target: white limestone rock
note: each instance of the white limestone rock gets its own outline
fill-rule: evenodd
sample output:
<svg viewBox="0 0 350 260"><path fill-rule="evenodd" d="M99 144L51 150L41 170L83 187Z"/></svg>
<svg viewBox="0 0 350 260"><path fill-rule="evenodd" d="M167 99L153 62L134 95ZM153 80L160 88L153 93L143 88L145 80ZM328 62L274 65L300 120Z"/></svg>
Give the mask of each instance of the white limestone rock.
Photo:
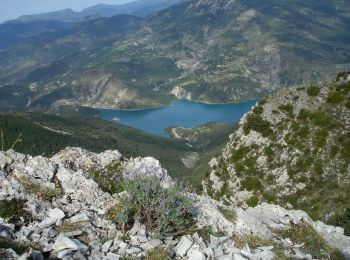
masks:
<svg viewBox="0 0 350 260"><path fill-rule="evenodd" d="M189 249L190 249L193 243L193 242L190 236L182 236L180 240L180 241L176 247L176 252L180 257L184 257Z"/></svg>
<svg viewBox="0 0 350 260"><path fill-rule="evenodd" d="M57 153L53 158L52 156L52 160L56 162L64 165L71 170L75 170L82 169L86 171L93 168L97 168L99 169L104 167L108 165L114 161L121 160L122 156L119 151L113 151L109 150L99 154L93 153L81 148L77 148L69 147Z"/></svg>
<svg viewBox="0 0 350 260"><path fill-rule="evenodd" d="M113 240L109 240L107 241L102 245L101 250L102 252L107 253L109 251L113 244Z"/></svg>
<svg viewBox="0 0 350 260"><path fill-rule="evenodd" d="M61 236L58 236L53 246L53 250L58 252L61 251L68 249L71 250L78 250L79 247L78 246L74 241L69 238L65 237L60 235Z"/></svg>
<svg viewBox="0 0 350 260"><path fill-rule="evenodd" d="M147 241L147 242L140 245L140 246L143 250L148 251L158 247L164 243L161 240L157 239L153 239L149 241Z"/></svg>
<svg viewBox="0 0 350 260"><path fill-rule="evenodd" d="M206 258L202 251L200 250L200 246L196 244L195 244L188 250L187 254L187 257L192 260L205 260Z"/></svg>

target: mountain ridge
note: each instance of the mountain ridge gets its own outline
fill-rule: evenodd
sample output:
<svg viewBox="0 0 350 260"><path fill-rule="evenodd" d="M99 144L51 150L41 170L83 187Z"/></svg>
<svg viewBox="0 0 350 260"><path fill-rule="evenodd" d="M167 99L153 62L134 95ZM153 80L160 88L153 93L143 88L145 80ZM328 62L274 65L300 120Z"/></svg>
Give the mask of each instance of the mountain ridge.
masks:
<svg viewBox="0 0 350 260"><path fill-rule="evenodd" d="M176 0L138 0L127 3L115 5L109 4L97 4L90 7L85 8L81 11L75 11L69 7L65 9L51 12L29 15L22 15L16 19L10 20L11 22L16 21L20 22L43 21L58 21L68 23L82 21L89 18L89 16L96 17L109 17L121 14L126 14L140 16L146 16L170 6L176 2Z"/></svg>
<svg viewBox="0 0 350 260"><path fill-rule="evenodd" d="M178 3L147 18L138 30L131 32L122 40L117 39L110 45L87 52L75 51L79 55L79 60L61 59L55 63L69 64L75 71L68 76L68 69L52 75L55 80L64 81L67 86L63 88L43 78L39 78L34 82L28 79L20 80L15 84L23 86L14 89L23 91L32 83L40 84L41 88L52 89L51 93L33 93L40 109L49 110L59 105L66 104L71 106L80 105L95 107L124 108L145 108L167 104L179 98L218 103L227 102L236 102L269 94L280 88L287 86L329 81L337 72L350 69L350 51L349 32L350 18L347 11L350 7L346 1L294 2L291 6L287 0L252 1L246 0L233 1L223 0L214 2L193 0ZM9 58L9 63L4 63L3 67L13 66L21 68ZM91 99L76 89L95 93ZM5 84L6 73L0 71L0 80ZM46 95L54 100L49 104L44 100ZM28 97L24 96L23 104L28 104ZM78 60L89 61L89 65L85 65ZM29 105L28 110L35 108ZM18 75L26 76L18 71ZM9 55L4 51L3 56ZM13 78L17 77L15 72Z"/></svg>

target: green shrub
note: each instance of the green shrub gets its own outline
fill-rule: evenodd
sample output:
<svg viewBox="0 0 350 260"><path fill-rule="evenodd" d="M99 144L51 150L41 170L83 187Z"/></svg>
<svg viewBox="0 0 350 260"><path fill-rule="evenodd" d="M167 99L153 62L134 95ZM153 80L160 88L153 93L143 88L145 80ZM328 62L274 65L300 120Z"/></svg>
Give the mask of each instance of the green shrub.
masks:
<svg viewBox="0 0 350 260"><path fill-rule="evenodd" d="M253 207L257 206L259 202L259 198L255 196L252 196L251 198L246 201L246 202L249 207Z"/></svg>
<svg viewBox="0 0 350 260"><path fill-rule="evenodd" d="M341 253L337 250L328 245L324 239L309 225L296 225L287 230L276 230L275 232L283 237L287 237L295 244L299 244L303 245L301 249L306 253L310 254L317 259L322 258L323 252L321 251L327 251L330 255L330 259L344 259Z"/></svg>
<svg viewBox="0 0 350 260"><path fill-rule="evenodd" d="M185 231L193 222L190 212L192 206L192 202L177 185L168 189L162 188L160 180L154 177L149 177L132 180L125 182L125 190L128 194L122 198L119 204L109 210L108 214L109 218L113 221L120 227L124 229L130 227L133 221L137 218L150 230L154 232L161 237L166 235Z"/></svg>
<svg viewBox="0 0 350 260"><path fill-rule="evenodd" d="M222 207L220 206L219 208L221 213L225 216L225 218L233 223L235 223L236 219L236 215L234 210L226 208L227 207Z"/></svg>
<svg viewBox="0 0 350 260"><path fill-rule="evenodd" d="M308 127L302 127L296 132L296 136L300 137L298 138L304 139L309 135L310 131Z"/></svg>
<svg viewBox="0 0 350 260"><path fill-rule="evenodd" d="M118 193L122 192L124 187L123 183L124 181L123 174L123 170L120 161L115 161L108 165L105 169L101 170L91 170L89 173L90 177L96 182L103 191L111 193L111 194Z"/></svg>
<svg viewBox="0 0 350 260"><path fill-rule="evenodd" d="M212 226L205 226L200 229L197 230L198 235L204 239L204 241L210 241L210 235L217 236L215 237L219 237L226 236L224 235L226 234L221 231L215 232L212 230Z"/></svg>
<svg viewBox="0 0 350 260"><path fill-rule="evenodd" d="M308 171L310 166L311 166L313 162L313 158L310 156L306 156L305 158L303 157L299 157L296 162L295 166L297 171L300 172L304 172Z"/></svg>
<svg viewBox="0 0 350 260"><path fill-rule="evenodd" d="M240 175L244 172L245 168L244 163L238 162L239 163L235 163L235 170L237 175L240 176L242 176Z"/></svg>
<svg viewBox="0 0 350 260"><path fill-rule="evenodd" d="M257 106L253 109L253 113L257 115L261 115L263 112L263 107L259 106Z"/></svg>
<svg viewBox="0 0 350 260"><path fill-rule="evenodd" d="M334 217L329 221L330 223L330 224L342 227L344 228L344 232L346 236L350 236L350 208L347 208L344 212Z"/></svg>
<svg viewBox="0 0 350 260"><path fill-rule="evenodd" d="M324 163L322 159L317 159L314 164L314 170L316 174L321 175L323 174L323 167Z"/></svg>
<svg viewBox="0 0 350 260"><path fill-rule="evenodd" d="M28 179L24 177L22 177L17 179L20 183L26 190L28 192L36 195L41 198L45 200L52 200L52 199L61 197L63 193L61 187L57 187L53 189L47 187L43 187L43 186Z"/></svg>
<svg viewBox="0 0 350 260"><path fill-rule="evenodd" d="M10 223L14 224L22 220L20 219L22 218L27 218L29 217L29 213L24 210L24 205L25 201L21 200L11 199L13 200L0 200L0 217L4 219Z"/></svg>
<svg viewBox="0 0 350 260"><path fill-rule="evenodd" d="M318 96L320 93L320 88L316 86L312 86L307 89L307 94L310 96Z"/></svg>
<svg viewBox="0 0 350 260"><path fill-rule="evenodd" d="M323 147L327 142L328 134L329 136L329 131L326 129L321 129L316 131L314 137L314 141L318 148L319 147Z"/></svg>
<svg viewBox="0 0 350 260"><path fill-rule="evenodd" d="M238 149L233 151L232 154L231 159L232 157L233 162L237 162L241 160L249 153L250 149L250 148L246 146L242 146Z"/></svg>
<svg viewBox="0 0 350 260"><path fill-rule="evenodd" d="M345 83L341 85L340 84L341 91L343 94L344 95L348 95L350 91L350 82L346 82L348 83Z"/></svg>
<svg viewBox="0 0 350 260"><path fill-rule="evenodd" d="M293 111L294 109L292 105L291 104L287 104L285 105L281 105L278 107L281 111L286 112L289 117L293 117L294 115Z"/></svg>
<svg viewBox="0 0 350 260"><path fill-rule="evenodd" d="M272 131L270 122L265 120L259 115L257 115L253 113L252 113L247 116L247 121L243 128L244 132L246 135L249 134L251 130L253 130L262 134L264 138L265 137L268 137L272 135L273 133L273 129Z"/></svg>
<svg viewBox="0 0 350 260"><path fill-rule="evenodd" d="M339 141L341 145L340 153L345 162L350 162L350 132L347 133L343 135L339 138Z"/></svg>
<svg viewBox="0 0 350 260"><path fill-rule="evenodd" d="M331 159L336 158L334 157L338 154L339 150L339 147L336 145L332 145L331 148L330 153L330 157Z"/></svg>
<svg viewBox="0 0 350 260"><path fill-rule="evenodd" d="M345 98L342 94L342 93L335 91L333 91L329 93L327 97L327 102L333 104L338 104L343 102Z"/></svg>
<svg viewBox="0 0 350 260"><path fill-rule="evenodd" d="M315 125L328 129L330 129L334 126L333 117L325 111L321 110L319 111L317 111L311 114L311 117Z"/></svg>
<svg viewBox="0 0 350 260"><path fill-rule="evenodd" d="M241 183L241 190L254 191L260 190L262 186L261 181L257 178L259 177L249 176L242 180Z"/></svg>
<svg viewBox="0 0 350 260"><path fill-rule="evenodd" d="M66 233L81 230L84 228L84 224L82 223L72 223L67 221L62 224L62 225L57 228L57 231L60 233Z"/></svg>
<svg viewBox="0 0 350 260"><path fill-rule="evenodd" d="M268 161L271 162L275 159L275 153L270 145L269 147L265 147L264 150L265 155L268 157Z"/></svg>
<svg viewBox="0 0 350 260"><path fill-rule="evenodd" d="M350 100L348 100L345 105L349 110L350 108Z"/></svg>
<svg viewBox="0 0 350 260"><path fill-rule="evenodd" d="M344 72L340 72L337 74L336 81L340 81L339 80L347 77L350 73L350 72L342 71Z"/></svg>
<svg viewBox="0 0 350 260"><path fill-rule="evenodd" d="M301 109L299 113L298 118L299 119L303 121L305 121L310 118L311 114L308 110L304 109Z"/></svg>
<svg viewBox="0 0 350 260"><path fill-rule="evenodd" d="M146 258L145 256L145 260L169 260L171 259L167 253L165 248L159 247L153 249L148 252Z"/></svg>
<svg viewBox="0 0 350 260"><path fill-rule="evenodd" d="M10 249L14 250L17 254L21 255L25 253L26 252L28 252L31 246L30 243L19 242L15 241L9 241L3 238L0 238L0 249ZM8 259L9 259L7 254L6 257L6 258L0 252L0 259ZM13 259L12 257L11 259Z"/></svg>

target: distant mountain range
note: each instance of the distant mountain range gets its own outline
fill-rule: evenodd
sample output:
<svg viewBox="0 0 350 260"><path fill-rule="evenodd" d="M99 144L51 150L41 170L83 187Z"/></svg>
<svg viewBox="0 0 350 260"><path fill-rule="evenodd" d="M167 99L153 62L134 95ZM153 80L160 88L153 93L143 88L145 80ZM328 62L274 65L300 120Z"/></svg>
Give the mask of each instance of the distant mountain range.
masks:
<svg viewBox="0 0 350 260"><path fill-rule="evenodd" d="M82 106L110 108L140 108L164 105L178 98L185 98L207 102L237 102L268 94L286 86L313 83L331 79L336 72L350 69L350 2L341 0L328 1L274 0L218 0L214 1L202 0L184 0L144 19L131 16L124 16L108 18L96 18L80 23L72 28L51 33L45 33L31 38L1 52L0 67L0 106L2 110L19 109L53 111L62 106Z"/></svg>
<svg viewBox="0 0 350 260"><path fill-rule="evenodd" d="M38 35L44 32L51 32L69 28L73 26L78 22L81 22L100 17L110 17L122 14L126 14L144 17L166 8L174 4L177 0L140 0L119 5L99 4L85 9L80 12L76 12L71 9L67 9L53 12L30 15L24 15L16 19L0 24L0 50L3 50L16 44L27 38Z"/></svg>
<svg viewBox="0 0 350 260"><path fill-rule="evenodd" d="M81 12L76 12L71 9L66 9L58 11L53 12L30 15L24 15L15 20L18 22L45 21L73 22L81 21L86 19L91 16L96 17L109 17L121 14L126 14L140 16L146 16L155 12L166 8L176 3L176 0L138 0L129 3L118 5L99 4L82 10Z"/></svg>

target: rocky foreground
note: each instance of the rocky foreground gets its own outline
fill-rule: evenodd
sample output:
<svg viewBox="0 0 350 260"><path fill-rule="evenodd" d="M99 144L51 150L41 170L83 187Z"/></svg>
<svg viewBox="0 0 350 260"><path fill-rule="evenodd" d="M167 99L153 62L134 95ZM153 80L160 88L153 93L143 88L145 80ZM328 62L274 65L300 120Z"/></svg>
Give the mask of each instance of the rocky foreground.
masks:
<svg viewBox="0 0 350 260"><path fill-rule="evenodd" d="M118 162L124 177L157 176L165 190L175 183L154 158L139 158L127 160L117 151L107 151L100 154L93 153L77 148L67 148L51 158L33 157L10 151L0 153L0 225L0 259L41 259L45 258L60 259L129 259L251 259L312 259L316 256L325 259L350 259L350 238L343 235L343 229L326 225L321 222L314 222L305 212L296 210L287 210L279 206L264 203L253 208L228 207L204 195L190 193L186 194L193 201L193 213L194 225L184 233L158 237L148 230L136 218L131 229L123 233L108 217L108 210L118 203L125 192L111 194L102 190L91 176L91 171L103 170L113 163Z"/></svg>

